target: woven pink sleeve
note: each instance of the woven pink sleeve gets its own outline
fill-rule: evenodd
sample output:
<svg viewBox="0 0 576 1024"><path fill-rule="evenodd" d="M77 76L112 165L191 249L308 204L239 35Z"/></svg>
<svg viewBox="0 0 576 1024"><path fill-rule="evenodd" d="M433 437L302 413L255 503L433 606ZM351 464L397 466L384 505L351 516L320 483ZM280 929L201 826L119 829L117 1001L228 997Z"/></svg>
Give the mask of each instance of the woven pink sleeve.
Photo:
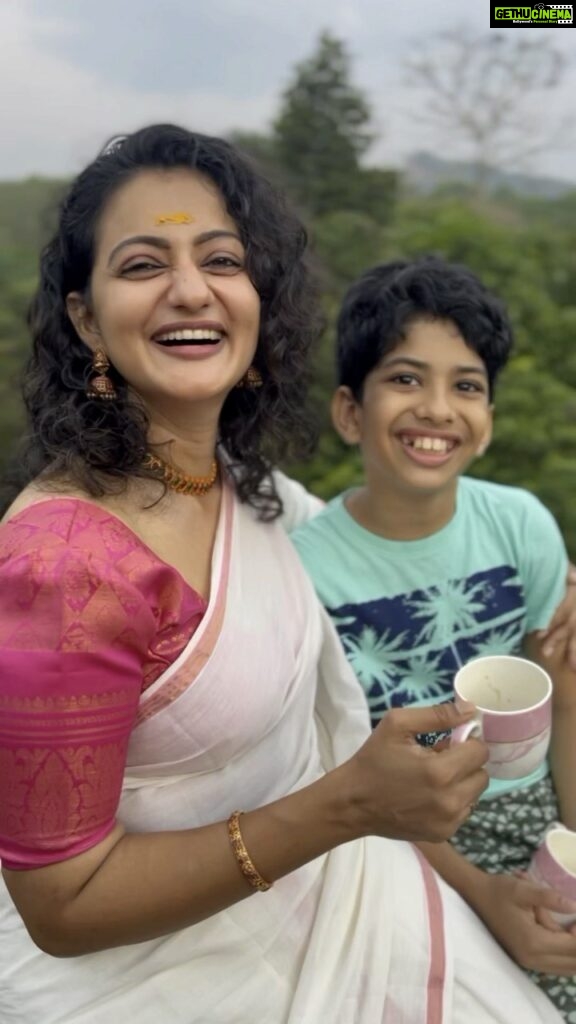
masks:
<svg viewBox="0 0 576 1024"><path fill-rule="evenodd" d="M133 559L129 538L124 538L125 551L102 536L101 523L90 522L90 516L72 501L55 501L37 505L0 528L0 857L5 867L13 869L38 867L76 855L101 841L113 827L121 789L127 747L142 686L142 667L157 625L149 605L122 563Z"/></svg>

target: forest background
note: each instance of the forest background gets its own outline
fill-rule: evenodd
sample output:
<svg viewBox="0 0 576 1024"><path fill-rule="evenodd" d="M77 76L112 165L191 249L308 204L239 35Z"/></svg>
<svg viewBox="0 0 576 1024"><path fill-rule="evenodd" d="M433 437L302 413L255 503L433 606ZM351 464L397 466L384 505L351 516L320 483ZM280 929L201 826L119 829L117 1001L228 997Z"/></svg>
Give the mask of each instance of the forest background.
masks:
<svg viewBox="0 0 576 1024"><path fill-rule="evenodd" d="M279 100L277 116L267 135L235 133L233 137L292 198L309 229L314 260L320 276L327 327L315 357L312 399L320 421L320 440L315 456L289 470L324 499L359 481L362 475L358 454L340 444L329 423L328 408L333 386L334 319L343 293L352 279L369 266L389 259L435 253L468 265L506 302L515 327L516 352L498 387L495 437L486 455L469 469L472 474L527 488L539 496L557 517L572 557L576 560L576 516L571 505L576 492L576 188L551 199L527 195L506 186L507 178L493 174L500 161L515 164L514 148L498 150L498 114L485 87L491 68L501 74L508 56L509 70L520 66L511 41L477 40L470 52L479 55L485 42L484 110L468 79L473 117L465 110L465 82L442 82L424 54L411 63L412 84L426 89L423 116L452 118L454 131L471 131L476 157L466 181L448 181L425 194L417 193L400 171L369 165L368 156L375 137L368 99L353 85L353 70L343 41L324 32L309 59L295 67L290 86ZM24 427L17 383L28 348L26 310L36 282L39 249L49 234L65 181L31 177L22 181L0 182L0 475ZM539 81L543 50L528 54L522 94L554 85L552 73ZM510 125L521 115L512 103ZM553 47L547 49L558 76ZM463 56L465 40L454 40Z"/></svg>

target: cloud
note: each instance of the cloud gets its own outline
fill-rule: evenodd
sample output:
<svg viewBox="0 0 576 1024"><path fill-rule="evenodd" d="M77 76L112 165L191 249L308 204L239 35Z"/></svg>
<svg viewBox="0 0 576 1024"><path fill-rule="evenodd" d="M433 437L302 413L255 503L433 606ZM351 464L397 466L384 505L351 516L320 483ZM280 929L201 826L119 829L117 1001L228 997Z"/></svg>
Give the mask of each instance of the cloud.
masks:
<svg viewBox="0 0 576 1024"><path fill-rule="evenodd" d="M143 93L207 90L214 95L255 95L270 91L278 77L279 65L298 57L303 45L308 47L312 35L325 23L345 23L352 9L349 3L317 0L312 12L307 0L295 0L289 5L276 5L256 0L224 0L204 5L181 0L138 0L101 0L96 4L80 3L76 0L51 0L47 14L45 0L28 0L28 12L32 17L32 37L42 48L76 66L94 73L121 88L133 88Z"/></svg>
<svg viewBox="0 0 576 1024"><path fill-rule="evenodd" d="M0 23L3 57L0 67L1 178L38 174L63 175L79 170L111 135L157 121L173 121L217 135L234 130L265 131L277 111L280 97L293 75L295 65L312 54L319 32L326 28L346 42L353 60L352 77L372 104L376 129L383 136L372 151L372 159L393 164L428 141L410 115L415 103L403 86L402 57L430 33L462 23L462 0L412 0L404 7L395 0L297 0L278 5L266 0L222 0L202 5L190 0L106 0L49 0L0 0ZM549 156L546 169L576 178L576 153L568 151ZM470 29L487 31L488 14L476 4L466 18ZM560 31L554 33L554 43L573 56L572 34ZM576 87L574 69L563 93L568 106L571 87Z"/></svg>
<svg viewBox="0 0 576 1024"><path fill-rule="evenodd" d="M240 88L234 93L199 88L169 92L159 88L145 92L129 87L122 88L93 71L87 70L41 48L37 33L33 39L25 12L12 6L3 8L0 17L0 31L3 41L4 58L0 66L0 93L4 98L0 119L0 129L3 141L0 162L0 177L6 178L38 173L49 175L68 174L90 160L108 136L157 121L174 121L204 131L220 134L239 126L255 129L263 128L273 113L275 98L268 94L244 95Z"/></svg>

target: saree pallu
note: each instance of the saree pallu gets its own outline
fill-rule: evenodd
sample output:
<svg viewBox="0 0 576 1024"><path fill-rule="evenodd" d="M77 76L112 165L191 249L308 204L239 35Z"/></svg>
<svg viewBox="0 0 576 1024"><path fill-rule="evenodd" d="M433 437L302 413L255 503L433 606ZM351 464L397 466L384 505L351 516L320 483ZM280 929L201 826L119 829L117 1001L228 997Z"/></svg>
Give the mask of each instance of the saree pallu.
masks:
<svg viewBox="0 0 576 1024"><path fill-rule="evenodd" d="M158 939L67 960L56 960L40 952L30 940L2 884L0 892L0 1019L3 1024L326 1024L520 1024L558 1021L555 1011L495 945L474 916L407 844L373 838L343 845L275 883L270 892L257 894L201 923ZM351 755L371 732L363 695L344 657L335 634L279 523L263 525L225 489L212 563L212 587L208 609L192 640L170 668L143 693L130 745L118 817L132 832L189 828L225 819L236 807L247 811L305 786Z"/></svg>

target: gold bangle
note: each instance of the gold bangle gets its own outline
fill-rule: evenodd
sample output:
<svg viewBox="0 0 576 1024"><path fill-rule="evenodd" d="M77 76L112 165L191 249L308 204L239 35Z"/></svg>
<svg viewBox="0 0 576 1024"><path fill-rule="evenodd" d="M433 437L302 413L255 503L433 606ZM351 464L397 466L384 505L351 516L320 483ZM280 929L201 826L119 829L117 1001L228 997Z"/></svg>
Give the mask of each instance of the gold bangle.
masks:
<svg viewBox="0 0 576 1024"><path fill-rule="evenodd" d="M234 811L230 816L227 822L229 840L235 857L241 872L252 887L260 891L266 891L271 888L272 883L266 881L260 874L253 863L244 844L239 824L239 818L243 811Z"/></svg>

